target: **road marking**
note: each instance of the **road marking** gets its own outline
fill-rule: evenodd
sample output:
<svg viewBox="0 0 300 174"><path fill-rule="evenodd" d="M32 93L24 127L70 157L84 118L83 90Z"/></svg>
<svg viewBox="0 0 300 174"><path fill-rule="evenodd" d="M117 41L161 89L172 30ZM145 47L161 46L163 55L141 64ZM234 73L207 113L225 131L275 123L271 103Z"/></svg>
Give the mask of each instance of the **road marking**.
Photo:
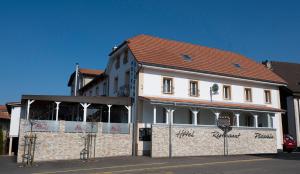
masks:
<svg viewBox="0 0 300 174"><path fill-rule="evenodd" d="M235 160L229 161L213 162L207 163L195 164L197 163L191 164L172 165L157 167L150 167L146 168L130 169L120 170L110 171L108 172L115 173L133 172L134 172L150 170L157 170L168 169L181 168L185 168L198 166L206 166L220 164L225 164L240 163L251 162L262 161L271 160L273 159L269 159L263 158L265 159L260 159L242 160ZM104 174L104 172L99 172L101 173L93 173L96 174Z"/></svg>
<svg viewBox="0 0 300 174"><path fill-rule="evenodd" d="M31 173L34 174L55 174L60 173L77 172L83 171L98 170L110 169L119 168L132 167L143 166L160 165L166 164L168 162L163 162L161 163L146 163L142 164L124 165L112 166L96 168L77 169L64 170L58 171L41 172L35 173ZM103 174L111 174L111 172L103 172Z"/></svg>

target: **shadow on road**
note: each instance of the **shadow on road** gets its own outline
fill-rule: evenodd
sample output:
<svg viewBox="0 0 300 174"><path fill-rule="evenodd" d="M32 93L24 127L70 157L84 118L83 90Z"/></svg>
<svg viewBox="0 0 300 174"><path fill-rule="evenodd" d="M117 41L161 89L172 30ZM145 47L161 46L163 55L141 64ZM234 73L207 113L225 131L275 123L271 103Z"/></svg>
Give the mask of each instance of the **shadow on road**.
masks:
<svg viewBox="0 0 300 174"><path fill-rule="evenodd" d="M277 154L266 154L250 155L253 156L267 158L277 159L284 160L300 160L300 154L299 152L289 153L284 152L280 152Z"/></svg>

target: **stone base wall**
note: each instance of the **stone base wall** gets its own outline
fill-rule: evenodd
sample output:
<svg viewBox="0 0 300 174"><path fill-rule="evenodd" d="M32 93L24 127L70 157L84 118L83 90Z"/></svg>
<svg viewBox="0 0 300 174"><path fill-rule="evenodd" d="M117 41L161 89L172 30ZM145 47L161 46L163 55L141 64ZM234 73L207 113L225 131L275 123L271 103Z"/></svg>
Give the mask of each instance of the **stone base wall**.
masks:
<svg viewBox="0 0 300 174"><path fill-rule="evenodd" d="M210 127L201 126L177 125L173 125L171 129L171 152L172 156L194 156L217 155L224 155L224 139L222 130L214 126ZM276 138L276 129L260 128L233 128L228 134L228 155L241 154L249 154L272 153L277 153ZM159 125L155 124L157 125L152 125L152 136L151 157L168 157L170 152L169 125Z"/></svg>
<svg viewBox="0 0 300 174"><path fill-rule="evenodd" d="M37 135L36 143L36 147L34 161L44 161L59 160L80 159L80 153L84 147L84 142L83 133L65 133L65 121L59 121L59 132L32 132ZM101 157L124 156L132 156L132 124L130 124L129 134L106 134L102 133L102 123L98 123L98 130L96 134L95 157ZM17 162L22 162L22 156L24 152L24 136L29 133L24 131L25 129L25 120L21 120L20 124L19 145L18 149Z"/></svg>

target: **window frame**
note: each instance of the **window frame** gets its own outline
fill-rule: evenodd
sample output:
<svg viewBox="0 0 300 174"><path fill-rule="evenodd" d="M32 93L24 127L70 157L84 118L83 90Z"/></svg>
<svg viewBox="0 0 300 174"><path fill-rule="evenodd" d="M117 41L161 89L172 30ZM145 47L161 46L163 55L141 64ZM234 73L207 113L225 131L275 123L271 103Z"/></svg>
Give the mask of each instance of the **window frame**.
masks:
<svg viewBox="0 0 300 174"><path fill-rule="evenodd" d="M231 85L223 85L222 91L223 95L223 100L231 100L232 98ZM226 98L225 96L225 92L224 91L225 87L228 87L229 89L229 98Z"/></svg>
<svg viewBox="0 0 300 174"><path fill-rule="evenodd" d="M174 93L174 79L171 77L164 77L166 76L162 77L162 94L164 94L173 95ZM165 87L164 89L164 83L165 79L168 80L170 80L171 81L170 86L171 84L170 91L171 92L166 92L164 91Z"/></svg>
<svg viewBox="0 0 300 174"><path fill-rule="evenodd" d="M244 101L247 102L253 102L253 97L252 88L248 87L245 87L244 90ZM250 100L247 99L247 90L250 90Z"/></svg>
<svg viewBox="0 0 300 174"><path fill-rule="evenodd" d="M267 104L272 104L272 98L271 94L272 94L270 89L264 89L264 102ZM268 103L267 99L266 92L269 92L269 100L270 100Z"/></svg>
<svg viewBox="0 0 300 174"><path fill-rule="evenodd" d="M118 79L119 81L118 77L115 77L114 80L114 93L117 93L119 87L118 86ZM116 84L116 82L117 82L117 83Z"/></svg>
<svg viewBox="0 0 300 174"><path fill-rule="evenodd" d="M120 68L120 55L117 55L116 57L115 68L116 70Z"/></svg>
<svg viewBox="0 0 300 174"><path fill-rule="evenodd" d="M200 96L199 91L199 81L195 80L189 80L189 96L192 97L199 97ZM192 95L192 91L191 84L194 83L196 84L196 94L194 95Z"/></svg>
<svg viewBox="0 0 300 174"><path fill-rule="evenodd" d="M128 62L128 49L126 49L123 54L123 64L127 64Z"/></svg>

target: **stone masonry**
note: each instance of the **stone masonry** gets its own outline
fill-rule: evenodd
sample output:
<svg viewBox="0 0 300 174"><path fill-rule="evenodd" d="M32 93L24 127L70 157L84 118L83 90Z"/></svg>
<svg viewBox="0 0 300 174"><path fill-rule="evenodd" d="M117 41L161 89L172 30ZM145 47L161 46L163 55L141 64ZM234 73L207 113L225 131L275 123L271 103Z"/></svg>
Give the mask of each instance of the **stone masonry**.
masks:
<svg viewBox="0 0 300 174"><path fill-rule="evenodd" d="M80 151L84 148L84 144L83 133L65 133L65 121L59 121L59 132L32 132L37 135L35 155L34 161L44 161L59 160L76 159L80 159ZM96 134L95 157L101 157L124 156L132 156L132 124L129 125L129 134L106 134L102 133L102 123L98 123L98 131ZM25 127L25 120L21 120L20 125L19 144L18 151L17 162L22 162L22 156L24 152L24 136L29 133L24 131Z"/></svg>
<svg viewBox="0 0 300 174"><path fill-rule="evenodd" d="M215 126L203 126L173 125L171 129L171 150L172 156L192 156L215 155L223 155L224 151L223 143L224 139L222 130ZM229 155L238 154L250 154L273 153L277 153L276 140L276 130L267 128L243 128L233 128L233 130L228 133L228 149ZM152 136L151 157L169 157L169 126L167 125L155 124L157 125L152 125Z"/></svg>

